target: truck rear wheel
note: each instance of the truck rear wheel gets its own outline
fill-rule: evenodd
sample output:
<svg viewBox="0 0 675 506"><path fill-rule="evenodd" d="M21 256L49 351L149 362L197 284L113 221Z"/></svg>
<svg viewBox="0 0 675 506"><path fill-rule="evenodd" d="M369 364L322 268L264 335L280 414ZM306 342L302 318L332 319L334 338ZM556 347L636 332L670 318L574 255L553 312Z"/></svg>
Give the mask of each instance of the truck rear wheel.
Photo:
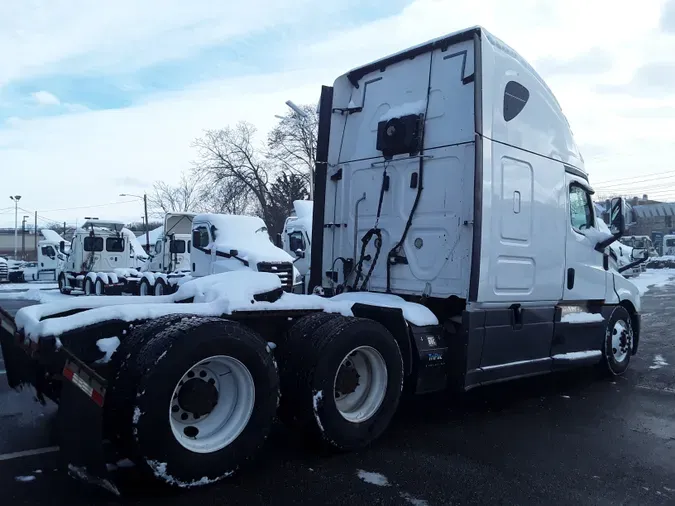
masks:
<svg viewBox="0 0 675 506"><path fill-rule="evenodd" d="M167 291L167 287L165 281L161 278L157 278L155 283L154 290L154 295L156 296L160 296L164 295Z"/></svg>
<svg viewBox="0 0 675 506"><path fill-rule="evenodd" d="M84 295L91 295L93 292L93 283L91 279L89 278L85 278L83 282L83 289Z"/></svg>
<svg viewBox="0 0 675 506"><path fill-rule="evenodd" d="M279 394L276 366L266 343L259 335L238 323L217 318L183 317L180 321L170 324L131 353L125 375L140 381L126 381L121 377L117 379L125 384L129 392L119 392L133 409L126 410L125 424L132 435L130 443L131 458L165 484L185 488L209 484L229 476L250 460L261 447L270 431L276 411Z"/></svg>
<svg viewBox="0 0 675 506"><path fill-rule="evenodd" d="M311 435L333 448L341 450L354 450L368 445L380 436L388 426L398 406L404 378L403 363L399 347L391 333L382 325L372 320L339 316L331 318L312 333L291 332L281 364L282 406L280 413L285 421Z"/></svg>
<svg viewBox="0 0 675 506"><path fill-rule="evenodd" d="M105 295L105 285L102 279L98 278L95 283L94 287L94 291L95 295L100 296Z"/></svg>
<svg viewBox="0 0 675 506"><path fill-rule="evenodd" d="M141 296L145 296L154 295L154 293L151 288L149 280L146 278L142 278L139 284L139 295Z"/></svg>

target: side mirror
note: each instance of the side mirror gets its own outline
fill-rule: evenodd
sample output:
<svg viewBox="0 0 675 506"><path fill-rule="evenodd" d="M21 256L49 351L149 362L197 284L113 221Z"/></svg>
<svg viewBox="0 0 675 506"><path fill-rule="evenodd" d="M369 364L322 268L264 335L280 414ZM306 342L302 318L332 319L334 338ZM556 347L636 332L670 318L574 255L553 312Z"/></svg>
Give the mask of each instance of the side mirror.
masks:
<svg viewBox="0 0 675 506"><path fill-rule="evenodd" d="M609 227L612 234L618 237L624 234L626 230L626 218L625 214L626 210L625 202L623 198L619 197L611 199L610 210L610 223Z"/></svg>
<svg viewBox="0 0 675 506"><path fill-rule="evenodd" d="M277 233L275 237L275 246L279 248L283 248L282 240L282 236L281 233Z"/></svg>
<svg viewBox="0 0 675 506"><path fill-rule="evenodd" d="M239 255L238 250L234 249L231 249L229 252L229 254L233 257L235 257Z"/></svg>
<svg viewBox="0 0 675 506"><path fill-rule="evenodd" d="M59 245L59 249L61 252L65 252L65 241L60 241Z"/></svg>
<svg viewBox="0 0 675 506"><path fill-rule="evenodd" d="M298 248L295 252L295 255L299 258L305 258L305 252L303 250L299 249Z"/></svg>

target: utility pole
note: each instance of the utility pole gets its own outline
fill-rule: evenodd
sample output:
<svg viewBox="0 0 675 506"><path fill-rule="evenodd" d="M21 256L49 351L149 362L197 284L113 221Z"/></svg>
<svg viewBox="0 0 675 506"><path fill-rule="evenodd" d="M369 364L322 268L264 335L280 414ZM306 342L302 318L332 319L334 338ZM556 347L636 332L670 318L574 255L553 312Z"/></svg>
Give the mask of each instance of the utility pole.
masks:
<svg viewBox="0 0 675 506"><path fill-rule="evenodd" d="M34 231L35 235L34 239L35 255L36 261L38 257L38 232L37 215L37 211L35 211L34 218Z"/></svg>
<svg viewBox="0 0 675 506"><path fill-rule="evenodd" d="M18 248L18 202L21 198L21 195L9 196L15 203L15 222L14 245L14 259L17 260Z"/></svg>
<svg viewBox="0 0 675 506"><path fill-rule="evenodd" d="M149 253L150 249L149 238L149 225L148 218L147 199L147 195L145 192L143 196L144 204L145 223L146 239L146 253L150 254Z"/></svg>
<svg viewBox="0 0 675 506"><path fill-rule="evenodd" d="M67 230L66 222L64 220L63 227L63 235L65 241L65 238Z"/></svg>
<svg viewBox="0 0 675 506"><path fill-rule="evenodd" d="M26 258L25 241L25 231L26 219L30 217L28 215L24 215L22 219L22 260L26 261L25 260Z"/></svg>

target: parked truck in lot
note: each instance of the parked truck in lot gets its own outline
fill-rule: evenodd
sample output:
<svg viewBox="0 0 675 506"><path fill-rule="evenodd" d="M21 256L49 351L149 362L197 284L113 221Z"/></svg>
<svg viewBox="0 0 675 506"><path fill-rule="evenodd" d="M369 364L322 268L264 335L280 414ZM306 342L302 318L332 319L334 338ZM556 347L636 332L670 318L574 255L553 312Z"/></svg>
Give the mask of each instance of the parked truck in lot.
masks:
<svg viewBox="0 0 675 506"><path fill-rule="evenodd" d="M218 263L241 267L187 281L174 294L150 298L110 297L84 298L23 308L14 317L1 312L3 353L10 387L33 384L39 394L60 403L61 452L72 474L118 491L106 470L101 443L106 438L137 464L137 469L172 487L197 487L225 479L251 461L264 442L277 415L302 435L334 450L355 450L371 444L387 429L404 391L414 394L454 389L464 391L490 383L594 364L613 376L625 373L640 339L640 298L637 288L610 266L608 247L626 231L627 215L623 199L611 200L609 234L597 228L586 169L564 114L546 83L518 53L479 26L427 42L347 72L321 93L311 245L310 296L287 293L287 281L269 261L261 273L246 268L243 247L218 237L222 222L209 216L195 217L193 227L193 272Z"/></svg>
<svg viewBox="0 0 675 506"><path fill-rule="evenodd" d="M306 293L308 286L311 261L312 213L313 215L313 201L297 200L293 202L294 208L294 215L289 217L285 220L284 227L280 240L280 246L290 255L294 258L294 264L302 279L304 290Z"/></svg>

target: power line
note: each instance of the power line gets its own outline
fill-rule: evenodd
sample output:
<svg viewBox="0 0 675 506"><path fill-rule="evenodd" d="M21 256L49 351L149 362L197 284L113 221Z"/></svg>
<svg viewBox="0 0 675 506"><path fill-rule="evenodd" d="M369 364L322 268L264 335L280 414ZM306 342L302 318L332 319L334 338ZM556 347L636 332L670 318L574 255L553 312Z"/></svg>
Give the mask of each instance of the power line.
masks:
<svg viewBox="0 0 675 506"><path fill-rule="evenodd" d="M657 176L667 174L674 174L675 171L667 171L665 172L645 174L642 174L638 176L633 176L625 178L615 178L611 180L601 181L593 184L603 185L604 183L611 184L615 182L627 181L635 179L648 178L652 176Z"/></svg>

